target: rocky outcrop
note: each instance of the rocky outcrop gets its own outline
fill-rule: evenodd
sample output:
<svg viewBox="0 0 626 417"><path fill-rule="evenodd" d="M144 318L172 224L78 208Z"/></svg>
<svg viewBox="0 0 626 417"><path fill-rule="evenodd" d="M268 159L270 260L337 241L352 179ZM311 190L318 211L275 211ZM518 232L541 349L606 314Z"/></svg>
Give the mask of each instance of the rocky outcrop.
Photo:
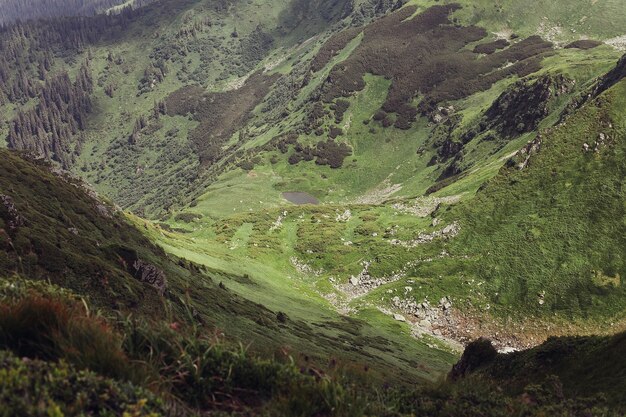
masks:
<svg viewBox="0 0 626 417"><path fill-rule="evenodd" d="M417 302L414 298L403 299L396 295L391 301L393 306L405 313L415 317L415 324L417 327L415 334L417 335L424 332L430 333L436 336L442 336L442 331L455 325L454 320L451 314L452 310L452 300L448 297L442 297L437 305L433 305L426 299L421 302ZM412 291L411 286L404 289L408 292Z"/></svg>
<svg viewBox="0 0 626 417"><path fill-rule="evenodd" d="M137 258L133 263L132 266L135 278L142 282L147 284L155 288L161 296L163 296L167 287L167 280L164 272L153 265Z"/></svg>
<svg viewBox="0 0 626 417"><path fill-rule="evenodd" d="M600 132L597 138L594 142L589 143L585 142L583 145L583 152L592 152L599 153L601 149L611 142L611 137L607 134Z"/></svg>
<svg viewBox="0 0 626 417"><path fill-rule="evenodd" d="M336 286L349 300L361 297L367 294L377 288L390 283L398 281L406 276L407 270L417 265L418 261L410 262L398 271L393 271L390 276L380 277L374 277L370 274L369 269L372 263L371 261L362 261L363 270L358 275L349 277L348 283Z"/></svg>
<svg viewBox="0 0 626 417"><path fill-rule="evenodd" d="M538 134L536 138L528 143L519 151L511 158L507 162L507 167L514 167L519 170L523 170L528 166L530 161L532 157L540 151L542 144L543 138L541 134Z"/></svg>
<svg viewBox="0 0 626 417"><path fill-rule="evenodd" d="M457 236L461 229L459 222L454 222L439 230L435 231L431 233L420 233L415 239L408 241L401 240L397 239L393 239L389 241L391 245L398 246L402 246L408 248L413 248L423 244L429 243L439 238L447 239L451 239Z"/></svg>
<svg viewBox="0 0 626 417"><path fill-rule="evenodd" d="M0 195L0 216L4 221L7 227L7 231L12 234L20 227L24 226L25 220L19 213L15 205L13 200L10 196L4 195Z"/></svg>
<svg viewBox="0 0 626 417"><path fill-rule="evenodd" d="M499 96L485 114L485 120L481 125L482 132L492 128L505 137L513 137L536 130L539 124L550 112L550 103L551 99L570 92L576 82L561 75L555 76L544 76L539 78L532 83L528 83L524 81L519 81Z"/></svg>
<svg viewBox="0 0 626 417"><path fill-rule="evenodd" d="M457 380L475 370L492 362L498 354L498 352L492 344L490 340L484 338L480 338L467 346L459 362L454 365L448 376L449 380Z"/></svg>

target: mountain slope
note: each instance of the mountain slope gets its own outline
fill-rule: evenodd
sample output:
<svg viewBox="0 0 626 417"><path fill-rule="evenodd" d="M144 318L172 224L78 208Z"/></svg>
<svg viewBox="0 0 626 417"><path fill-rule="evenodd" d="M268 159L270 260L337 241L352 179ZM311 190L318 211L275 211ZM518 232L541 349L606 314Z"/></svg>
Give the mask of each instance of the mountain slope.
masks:
<svg viewBox="0 0 626 417"><path fill-rule="evenodd" d="M211 187L205 200L167 222L187 233L158 240L170 251L208 265L220 265L222 256L252 258L276 270L275 275L289 274L291 268L311 283L317 292L341 311L357 315L374 305L404 314L414 324L416 333L442 334L464 341L483 335L498 339L498 347L531 345L553 333L598 332L597 323L608 319L616 325L604 333L623 327L623 195L623 173L622 81L578 110L557 127L547 128L514 156L507 149L483 170L496 176L476 191L488 177L478 168L426 197L382 199L388 201L345 205L328 203L318 206L268 208L266 203L251 211L240 199L248 196L233 189L268 193L267 181L277 173L257 168L241 182L231 176L225 188ZM251 264L245 272L262 281L263 274ZM449 298L454 308L442 311L441 298ZM524 327L510 328L510 322L530 321ZM558 105L555 119L564 107ZM195 250L200 241L204 251ZM597 201L608 201L598 208ZM596 85L606 84L603 78Z"/></svg>
<svg viewBox="0 0 626 417"><path fill-rule="evenodd" d="M85 297L88 306L102 311L123 340L134 332L115 316L148 318L149 340L160 340L184 328L165 348L169 371L188 346L191 358L213 349L213 342L198 335L221 334L250 345L253 359L217 350L206 369L227 387L215 388L219 401L190 390L182 402L201 398L207 408L232 396L221 411L236 412L239 404L257 411L262 403L293 394L291 414L315 414L306 394L292 391L298 369L271 361L269 383L246 399L250 385L232 385L220 365L263 370L265 358L291 359L316 381L311 398L330 389L322 414L351 415L347 404L358 403L352 414L397 415L415 413L453 415L473 401L497 415L546 411L541 407L558 406L565 415L621 411L611 384L621 387L621 365L604 381L596 374L576 385L576 374L597 365L589 353L620 351L623 338L610 336L624 330L625 223L624 160L626 71L622 37L626 13L619 0L532 1L534 9L509 1L267 0L165 0L119 14L18 23L0 28L0 133L11 147L36 156L2 150L0 162L0 271L7 285ZM509 356L497 356L491 347L482 353L499 365L460 382L433 389L424 383L440 380L470 340L487 336L500 352L536 347L552 336L600 335L560 342ZM80 176L114 203L106 204L85 192L82 182L57 171L60 166ZM563 398L601 393L612 396L609 405L593 400L583 406ZM566 354L565 365L536 363L554 350ZM286 391L275 388L273 372L288 374ZM371 393L386 382L399 390L386 397ZM505 391L493 394L507 372L512 378ZM348 375L345 382L334 373L337 360ZM155 351L150 343L127 355ZM414 392L400 387L417 383L427 387ZM584 362L568 374L567 363ZM549 373L558 374L562 382L546 379ZM583 389L598 382L603 389ZM359 370L368 362L365 380Z"/></svg>
<svg viewBox="0 0 626 417"><path fill-rule="evenodd" d="M390 320L377 317L374 323L339 316L306 291L277 293L268 283L254 282L248 276L232 267L222 270L208 268L168 255L145 237L153 232L163 236L168 233L138 219L130 219L110 205L102 202L90 192L84 183L63 173L53 173L45 162L32 160L6 150L0 150L2 157L0 164L0 220L1 251L0 274L8 285L29 286L21 283L24 279L47 282L85 299L93 309L102 309L106 315L133 314L145 320L190 323L212 331L222 331L230 337L242 339L256 351L269 355L282 348L307 356L310 361L325 365L331 356L347 363L369 361L372 372L382 379L405 382L437 379L456 356L440 346L430 347L426 342L417 344ZM416 364L415 358L423 358L423 364L404 375L394 375L393 371L399 363ZM262 304L253 296L261 292L273 302ZM241 285L251 286L253 293L238 294L237 287Z"/></svg>
<svg viewBox="0 0 626 417"><path fill-rule="evenodd" d="M453 355L435 354L436 340L429 340L430 350L419 349L396 335L405 329L371 315L381 327L374 330L365 323L347 318L323 323L332 330L325 330L309 311L306 322L297 320L295 308L276 315L257 304L250 303L220 285L211 284L211 278L245 282L251 278L228 276L181 261L176 263L148 241L121 213L89 193L84 184L30 157L3 150L0 165L2 264L0 284L0 399L7 413L46 415L53 411L73 415L85 410L110 415L125 412L135 415L194 415L201 412L234 415L380 415L397 416L421 414L452 416L479 407L488 415L508 415L513 411L532 416L557 411L566 415L620 415L624 406L620 388L624 381L620 357L624 347L624 336L552 339L533 350L498 356L493 347L471 344L454 372L456 381L430 386L423 378L437 379L447 370ZM155 281L141 282L142 275L130 275L125 258L133 253L166 271L168 287L153 288ZM215 325L220 325L235 339L211 335ZM299 357L278 341L287 342L308 355ZM248 352L232 345L236 340L253 344ZM122 252L98 243L100 238L124 248ZM608 92L621 100L623 83ZM608 368L604 358L616 358ZM330 364L320 367L323 360L331 357ZM76 391L86 397L76 402ZM410 353L414 358L400 359Z"/></svg>
<svg viewBox="0 0 626 417"><path fill-rule="evenodd" d="M511 167L485 186L467 209L467 217L462 223L467 224L471 237L462 233L459 237L459 247L480 249L480 276L486 279L493 277L494 290L505 303L530 303L539 299L536 310L567 311L571 314L587 315L588 308L606 309L609 314L620 313L621 290L624 273L624 217L624 154L623 97L625 85L623 81L553 129L543 132L509 163Z"/></svg>
<svg viewBox="0 0 626 417"><path fill-rule="evenodd" d="M49 41L42 45L25 40L19 31L5 33L5 49L25 41L35 55L45 52L26 79L38 72L50 78L66 69L73 73L86 57L90 63L89 73L96 82L90 97L93 103L87 123L63 135L49 154L87 177L92 184L124 206L153 217L192 194L198 195L222 173L277 159L288 177L297 181L302 174L287 163L312 157L325 165L331 155L335 168L357 149L378 151L376 126L359 127L350 122L352 110L335 127L327 117L335 110L310 106L324 90L327 102L342 94L333 93L331 86L341 87L341 81L326 81L338 62L346 59L347 65L376 52L384 37L377 35L378 28L393 27L389 18L368 26L371 19L399 8L402 3L371 0L353 3L347 2L321 3L313 8L298 0L271 4L276 13L258 12L269 7L262 2L206 5L202 2L173 3L167 0L116 19L101 19L87 35L80 20L65 38L81 40L68 46L51 34L60 30L53 25L47 29ZM456 104L440 102L469 96L472 91L483 90L497 80L520 71L537 71L538 59L547 46L536 38L507 40L512 46L488 55L484 61L473 43L458 50L479 33L486 46L496 37L510 37L510 33L534 33L535 27L517 18L520 11L510 3L500 6L501 21L510 21L510 28L501 32L486 4L462 4L429 10L454 10L452 18L464 26L463 30L447 24L444 31L451 40L450 50L437 52L429 65L454 64L441 73L453 71L456 81L439 86L439 98L426 99L402 109L403 116L397 121L390 102L403 87L400 83L381 106L391 110L389 117L379 113L381 123L409 127L417 109L430 118L442 117L428 107L448 107ZM350 174L338 169L328 176L334 188L344 188L328 199L363 194L381 184L393 171L394 158L414 166L411 188L429 189L435 174L441 179L485 160L484 154L495 149L480 149L475 158L456 159L460 141L459 115L466 125L470 109L446 120L448 131L437 129L425 144L416 130L382 129L386 136L398 137L405 147L387 146L382 153L389 156L367 183L355 183L350 177L372 166L368 155L350 166ZM198 126L196 119L210 109L178 107L173 93L189 94L191 86L203 88L209 101L226 97L238 109L230 125L223 125L223 117L208 119ZM588 52L573 49L559 50L551 62L557 66L568 59L590 60L583 84L619 55L603 46ZM563 32L556 41L564 43L587 35L601 41L620 32L616 29L598 26L594 20L584 26L586 33L568 20L568 27L579 32ZM302 150L281 155L267 152L280 138L289 136L294 129L301 135L298 145ZM405 29L412 42L430 52L427 34L417 18ZM52 132L44 126L35 129L20 122L13 129L34 131L18 148L37 149L47 148L31 143ZM510 60L521 60L530 56L534 58L490 75L479 85L466 80ZM259 70L265 71L269 85L256 93L257 98L241 107L241 98L250 97L249 86L256 84ZM596 3L593 16L611 15L614 22L626 19L610 2ZM394 68L413 59L406 49L393 47ZM322 46L332 33L342 38L329 57ZM394 13L410 13L416 6L422 13L431 5L426 2L415 2ZM6 91L9 101L20 107L24 100L37 99L36 93L13 97ZM59 45L73 58L50 65ZM425 71L419 83L406 89L428 88L433 72ZM326 64L312 73L309 60L325 55L316 65ZM323 138L336 135L345 129L336 146ZM545 6L548 19L557 19L559 11ZM364 119L375 115L377 108L360 110ZM407 158L409 149L421 151L421 157ZM392 29L384 42L391 45L396 34ZM436 172L430 163L434 157L431 146L437 151ZM512 78L493 87L500 92ZM384 83L372 80L377 89L387 89ZM498 91L491 90L483 99L487 102ZM15 110L7 104L7 120ZM185 116L187 111L197 112L189 121ZM373 72L389 77L382 67ZM459 85L472 86L469 91L458 90ZM43 35L33 34L29 39L41 39ZM338 102L344 113L347 102ZM202 96L202 88L193 93Z"/></svg>

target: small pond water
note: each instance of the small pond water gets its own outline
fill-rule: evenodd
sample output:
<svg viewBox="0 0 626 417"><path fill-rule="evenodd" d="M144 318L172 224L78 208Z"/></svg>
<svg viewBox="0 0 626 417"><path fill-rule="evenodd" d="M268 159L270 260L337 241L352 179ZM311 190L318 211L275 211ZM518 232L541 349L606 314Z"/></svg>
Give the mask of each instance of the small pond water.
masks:
<svg viewBox="0 0 626 417"><path fill-rule="evenodd" d="M303 192L285 192L281 194L285 199L294 204L299 205L311 204L315 205L319 204L319 200L311 195L307 193Z"/></svg>

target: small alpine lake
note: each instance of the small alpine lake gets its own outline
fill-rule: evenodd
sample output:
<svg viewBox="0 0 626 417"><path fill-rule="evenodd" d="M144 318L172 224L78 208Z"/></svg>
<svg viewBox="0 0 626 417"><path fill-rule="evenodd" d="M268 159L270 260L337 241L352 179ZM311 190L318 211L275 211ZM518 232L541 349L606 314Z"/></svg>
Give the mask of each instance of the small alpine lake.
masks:
<svg viewBox="0 0 626 417"><path fill-rule="evenodd" d="M297 205L302 205L311 204L315 205L319 204L319 200L311 195L307 193L303 192L283 192L282 195L288 201Z"/></svg>

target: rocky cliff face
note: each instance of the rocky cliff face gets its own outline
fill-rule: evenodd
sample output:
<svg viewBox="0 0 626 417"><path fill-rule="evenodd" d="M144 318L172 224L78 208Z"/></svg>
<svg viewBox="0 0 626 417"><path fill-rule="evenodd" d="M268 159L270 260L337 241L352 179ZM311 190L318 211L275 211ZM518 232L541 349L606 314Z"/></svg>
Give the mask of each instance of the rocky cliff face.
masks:
<svg viewBox="0 0 626 417"><path fill-rule="evenodd" d="M163 296L167 287L167 280L164 272L155 266L149 263L139 259L138 259L133 263L132 268L134 271L134 275L139 281L150 285L156 289L161 296Z"/></svg>
<svg viewBox="0 0 626 417"><path fill-rule="evenodd" d="M594 97L598 95L615 85L624 78L626 77L626 55L624 55L618 62L615 68L601 78L596 90L594 93Z"/></svg>
<svg viewBox="0 0 626 417"><path fill-rule="evenodd" d="M505 137L513 137L536 130L540 122L549 114L551 99L567 93L573 88L575 82L561 75L555 76L543 76L533 82L519 81L501 95L488 110L485 115L485 122L482 126L483 130L493 129Z"/></svg>

